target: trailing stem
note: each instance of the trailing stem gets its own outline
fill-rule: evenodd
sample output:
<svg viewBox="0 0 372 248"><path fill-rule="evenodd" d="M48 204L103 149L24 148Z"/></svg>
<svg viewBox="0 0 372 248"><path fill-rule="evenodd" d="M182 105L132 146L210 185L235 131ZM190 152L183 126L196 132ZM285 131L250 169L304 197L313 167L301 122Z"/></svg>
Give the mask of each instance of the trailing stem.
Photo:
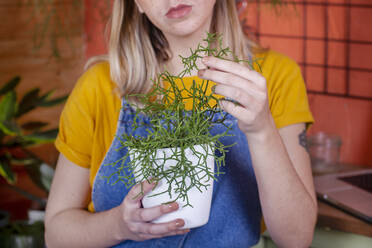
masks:
<svg viewBox="0 0 372 248"><path fill-rule="evenodd" d="M233 144L223 144L220 139L226 136L231 136L230 131L231 126L225 124L226 113L220 108L218 98L212 93L207 94L207 90L210 86L210 81L204 80L200 83L192 82L191 86L186 86L183 80L183 76L190 75L193 70L198 70L196 61L205 56L213 56L223 59L233 58L235 62L247 63L252 69L253 65L251 61L240 60L231 52L230 48L222 48L222 39L220 35L207 33L206 46L199 44L195 50L190 49L191 54L188 58L180 56L185 69L177 76L172 75L166 70L153 81L153 88L149 93L132 95L139 99L139 104L131 106L135 109L132 127L132 133L123 133L119 138L121 146L118 150L127 148L128 152L120 159L105 166L114 166L117 170L106 178L114 184L120 181L127 187L133 186L138 180L145 181L155 180L157 182L164 180L169 184L167 191L161 193L168 194L173 201L182 200L189 206L188 192L195 187L202 192L209 186L208 179L216 180L218 175L222 173L219 168L225 165L225 154ZM217 169L213 172L207 167L207 157L212 155ZM210 130L217 125L225 125L225 130L221 133L212 135ZM158 151L163 148L172 148L172 156L158 156ZM191 150L197 161L192 164L186 154L187 148ZM191 110L186 110L185 101L191 101L192 105ZM194 145L201 145L203 152L194 150ZM144 132L144 136L134 134L140 129ZM169 160L173 161L171 167L165 167ZM181 83L181 88L177 81Z"/></svg>

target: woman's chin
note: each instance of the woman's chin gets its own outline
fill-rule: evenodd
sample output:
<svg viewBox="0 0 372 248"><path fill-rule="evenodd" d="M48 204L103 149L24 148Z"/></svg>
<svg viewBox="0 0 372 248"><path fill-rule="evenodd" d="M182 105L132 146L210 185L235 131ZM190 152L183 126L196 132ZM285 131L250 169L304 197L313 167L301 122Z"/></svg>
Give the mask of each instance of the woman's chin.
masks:
<svg viewBox="0 0 372 248"><path fill-rule="evenodd" d="M185 37L190 36L196 33L200 30L200 25L195 25L195 23L180 23L176 24L171 26L170 25L168 29L163 31L164 32L170 35L175 36ZM206 33L204 32L203 32L204 34Z"/></svg>

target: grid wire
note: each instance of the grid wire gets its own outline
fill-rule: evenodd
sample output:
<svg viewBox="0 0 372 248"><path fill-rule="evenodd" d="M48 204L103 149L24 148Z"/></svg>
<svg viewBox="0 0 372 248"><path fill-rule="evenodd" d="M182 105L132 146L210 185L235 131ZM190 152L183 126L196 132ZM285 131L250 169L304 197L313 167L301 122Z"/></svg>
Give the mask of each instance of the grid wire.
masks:
<svg viewBox="0 0 372 248"><path fill-rule="evenodd" d="M267 32L262 32L260 20L261 20L260 5L269 3L270 1L265 2L261 0L249 0L246 2L255 2L257 7L256 16L256 27L252 28L245 17L242 21L244 31L249 35L253 36L260 43L261 37L278 38L301 40L303 44L302 55L302 60L304 61L298 63L303 69L303 76L306 83L309 76L307 70L308 67L323 68L324 74L322 85L322 90L308 90L309 93L343 97L365 100L372 100L372 95L363 95L353 94L351 91L351 83L350 76L352 71L361 72L372 73L372 60L368 68L357 67L350 65L350 61L351 45L355 44L371 46L372 51L372 40L360 40L352 39L351 34L351 10L354 8L364 8L370 10L372 16L372 2L367 4L355 3L350 0L345 0L342 2L335 2L331 0L324 0L320 2L306 0L296 1L282 1L283 4L294 4L303 7L303 13L302 17L303 25L303 35L296 34L286 35L275 34ZM345 34L344 39L333 38L329 37L329 9L336 6L337 7L343 7L345 11L344 19L345 25ZM324 37L315 37L308 34L308 18L309 6L320 6L324 7L323 13L324 17ZM308 61L307 52L308 48L306 43L310 40L311 41L324 41L324 50L323 48L324 58L323 63L312 63ZM345 66L329 65L329 46L330 42L335 42L339 44L344 44L345 50ZM329 87L328 75L330 69L339 69L345 78L344 93L340 93L330 92ZM372 82L368 82L368 87L372 87Z"/></svg>

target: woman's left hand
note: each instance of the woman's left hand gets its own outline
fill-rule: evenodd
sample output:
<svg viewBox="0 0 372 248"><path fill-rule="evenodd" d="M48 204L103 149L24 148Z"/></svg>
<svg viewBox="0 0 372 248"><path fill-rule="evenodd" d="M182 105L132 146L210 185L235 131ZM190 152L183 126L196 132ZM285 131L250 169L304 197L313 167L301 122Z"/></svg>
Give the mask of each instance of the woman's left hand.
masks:
<svg viewBox="0 0 372 248"><path fill-rule="evenodd" d="M221 107L226 111L238 119L239 128L247 135L250 134L263 132L269 128L275 127L268 104L266 81L264 77L259 73L245 66L238 63L212 57L206 57L201 60L209 69L200 70L198 73L198 77L216 82L214 93L230 98L237 102L237 103L225 100L220 100Z"/></svg>

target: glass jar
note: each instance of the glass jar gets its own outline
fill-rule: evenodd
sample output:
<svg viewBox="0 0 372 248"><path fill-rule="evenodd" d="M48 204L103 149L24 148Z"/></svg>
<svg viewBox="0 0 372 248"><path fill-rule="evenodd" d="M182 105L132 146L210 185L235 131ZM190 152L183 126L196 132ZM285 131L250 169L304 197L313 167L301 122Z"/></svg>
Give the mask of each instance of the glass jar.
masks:
<svg viewBox="0 0 372 248"><path fill-rule="evenodd" d="M312 169L314 173L323 173L337 171L339 161L340 157L340 150L342 142L340 137L338 135L328 134L324 132L319 132L308 136L308 145L310 157L311 159Z"/></svg>

